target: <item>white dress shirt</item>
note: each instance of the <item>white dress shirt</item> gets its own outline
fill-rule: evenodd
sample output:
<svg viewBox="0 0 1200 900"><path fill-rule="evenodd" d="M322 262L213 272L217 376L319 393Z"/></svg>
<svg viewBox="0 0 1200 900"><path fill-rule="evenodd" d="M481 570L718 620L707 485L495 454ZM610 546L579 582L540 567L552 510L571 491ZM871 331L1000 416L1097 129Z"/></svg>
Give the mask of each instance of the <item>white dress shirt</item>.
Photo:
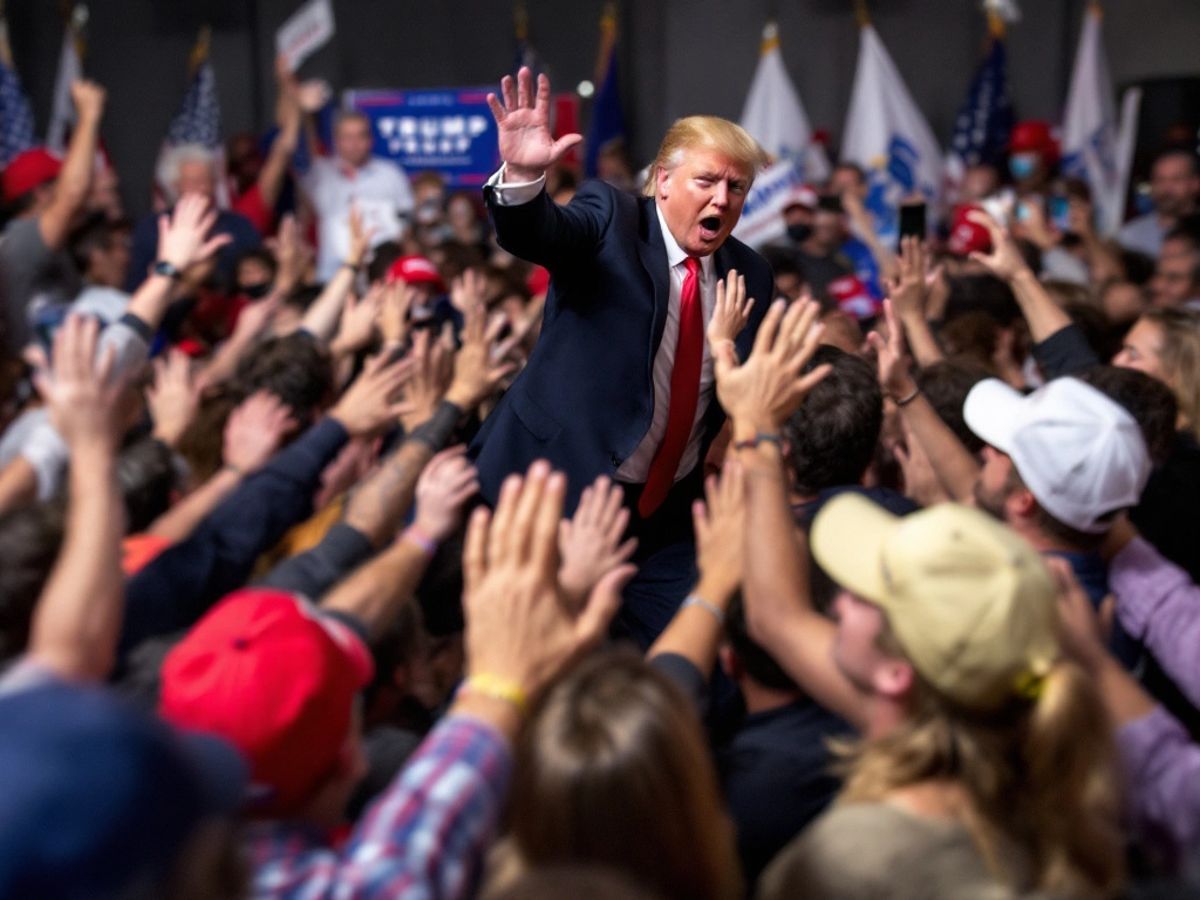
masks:
<svg viewBox="0 0 1200 900"><path fill-rule="evenodd" d="M682 287L687 271L685 263L687 255L671 234L661 210L655 205L669 266L669 298L666 323L653 363L652 372L654 399L652 420L649 428L631 455L621 464L616 473L618 481L641 484L646 481L653 458L666 433L669 416L671 378L679 332ZM715 380L713 364L707 340L703 340L703 352L700 385L692 431L675 476L675 481L690 472L699 462L703 433L703 421L714 392ZM534 199L545 188L544 176L533 182L502 183L503 167L487 181L496 191L496 201L503 206L521 205ZM715 306L717 277L713 257L700 257L700 293L705 327L711 318Z"/></svg>

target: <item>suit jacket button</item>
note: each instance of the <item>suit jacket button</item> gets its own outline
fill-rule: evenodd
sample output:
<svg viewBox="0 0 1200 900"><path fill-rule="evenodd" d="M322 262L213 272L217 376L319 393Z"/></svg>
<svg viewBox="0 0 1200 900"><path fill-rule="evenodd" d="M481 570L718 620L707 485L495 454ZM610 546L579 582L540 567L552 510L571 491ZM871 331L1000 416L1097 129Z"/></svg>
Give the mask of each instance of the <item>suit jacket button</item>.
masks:
<svg viewBox="0 0 1200 900"><path fill-rule="evenodd" d="M615 453L613 453L610 460L613 467L616 468L620 466L623 462L621 458Z"/></svg>

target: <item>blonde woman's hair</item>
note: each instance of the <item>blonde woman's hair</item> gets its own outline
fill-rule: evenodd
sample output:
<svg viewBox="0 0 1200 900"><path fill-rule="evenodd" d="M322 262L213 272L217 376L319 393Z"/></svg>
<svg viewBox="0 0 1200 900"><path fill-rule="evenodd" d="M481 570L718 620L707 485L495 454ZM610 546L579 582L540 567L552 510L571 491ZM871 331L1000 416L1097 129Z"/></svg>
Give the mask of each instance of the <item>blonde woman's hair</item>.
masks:
<svg viewBox="0 0 1200 900"><path fill-rule="evenodd" d="M679 164L687 150L704 148L718 151L734 161L747 172L748 182L752 183L759 170L768 163L768 155L748 132L735 123L719 117L698 115L677 119L666 133L654 161L649 168L649 175L643 188L644 195L653 197L656 193L657 177L659 169L671 170Z"/></svg>
<svg viewBox="0 0 1200 900"><path fill-rule="evenodd" d="M972 802L971 821L965 823L981 853L1000 881L1012 883L1017 874L1003 869L1004 848L1019 847L1031 862L1033 884L1012 886L1071 896L1110 896L1124 883L1118 768L1115 747L1103 703L1093 683L1076 664L1060 660L1039 685L1035 699L1014 698L1003 710L967 710L939 694L914 672L917 682L908 716L897 729L879 738L841 748L847 777L838 802L881 802L892 791L931 780L950 780L964 788ZM879 643L884 652L902 656L904 652L886 625Z"/></svg>
<svg viewBox="0 0 1200 900"><path fill-rule="evenodd" d="M1176 309L1151 309L1141 317L1158 325L1162 334L1160 356L1162 368L1168 384L1176 394L1182 425L1200 439L1200 314L1190 310Z"/></svg>
<svg viewBox="0 0 1200 900"><path fill-rule="evenodd" d="M692 705L671 682L630 651L596 653L548 691L537 704L517 744L508 836L492 857L493 886L526 870L556 865L590 864L607 866L636 880L660 896L718 900L740 896L741 884L732 826L722 802L713 762Z"/></svg>

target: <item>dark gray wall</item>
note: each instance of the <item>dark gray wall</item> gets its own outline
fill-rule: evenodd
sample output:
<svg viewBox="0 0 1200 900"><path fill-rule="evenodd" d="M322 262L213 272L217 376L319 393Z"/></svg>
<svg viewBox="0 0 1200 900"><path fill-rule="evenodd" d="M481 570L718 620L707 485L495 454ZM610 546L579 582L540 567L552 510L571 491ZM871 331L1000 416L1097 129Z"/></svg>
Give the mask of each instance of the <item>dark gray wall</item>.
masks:
<svg viewBox="0 0 1200 900"><path fill-rule="evenodd" d="M637 160L649 159L666 124L676 116L702 111L737 118L755 65L761 28L770 8L778 11L784 57L815 126L840 134L856 59L857 35L851 0L625 0L621 3L623 92ZM105 140L122 173L127 201L134 212L146 209L147 188L159 142L185 88L187 54L199 23L214 23L213 48L225 133L260 127L272 108L271 60L275 30L300 0L92 0L87 72L110 88L110 108L104 127ZM502 0L333 0L338 26L336 41L316 54L302 71L328 78L337 87L429 87L491 83L513 64L512 3ZM983 25L978 0L869 0L873 21L937 134L945 141L982 47ZM1105 34L1113 76L1119 84L1150 77L1200 74L1200 0L1107 0ZM1010 78L1019 116L1055 119L1061 110L1085 0L1022 0L1024 19L1010 33ZM560 88L593 76L601 0L528 0L532 39ZM7 0L13 50L42 128L47 119L61 37L58 4L49 0Z"/></svg>

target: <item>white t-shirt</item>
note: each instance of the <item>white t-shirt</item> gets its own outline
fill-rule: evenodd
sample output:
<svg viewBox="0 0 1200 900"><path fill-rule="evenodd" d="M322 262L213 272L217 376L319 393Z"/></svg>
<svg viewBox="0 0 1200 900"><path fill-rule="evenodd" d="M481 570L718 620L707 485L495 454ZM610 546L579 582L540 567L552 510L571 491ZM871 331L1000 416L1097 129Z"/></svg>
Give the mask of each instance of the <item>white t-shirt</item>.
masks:
<svg viewBox="0 0 1200 900"><path fill-rule="evenodd" d="M317 274L322 281L328 281L335 273L349 250L349 215L352 201L363 218L365 227L372 232L372 245L395 239L403 233L405 226L400 217L410 214L414 204L411 186L402 168L389 160L373 157L362 167L354 169L334 158L317 158L301 182L314 207L318 218L318 243Z"/></svg>

